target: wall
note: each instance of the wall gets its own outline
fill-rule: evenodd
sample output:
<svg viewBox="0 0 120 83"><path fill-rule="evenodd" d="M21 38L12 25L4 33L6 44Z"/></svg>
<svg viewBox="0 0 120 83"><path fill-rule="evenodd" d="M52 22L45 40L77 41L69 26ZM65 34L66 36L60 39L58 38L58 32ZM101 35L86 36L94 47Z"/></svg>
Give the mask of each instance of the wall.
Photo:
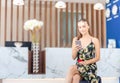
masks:
<svg viewBox="0 0 120 83"><path fill-rule="evenodd" d="M90 25L91 29L90 31L93 33L93 36L98 37L100 41L101 45L101 47L106 47L106 34L105 19L104 10L100 11L97 11L93 9L93 4L91 3L80 3L66 2L67 7L65 8L67 9L57 9L54 7L55 3L54 1L50 1L32 0L25 0L25 5L23 6L16 6L12 4L12 1L14 0L0 0L0 45L4 46L5 41L31 41L31 36L30 32L24 30L23 28L24 22L25 22L30 19L36 19L40 20L44 22L44 25L40 31L39 30L38 37L40 38L40 42L42 49L45 47L71 47L72 38L76 36L78 34L75 34L77 31L77 26L74 26L74 21L76 21L77 23L78 17L78 13L81 13L81 16L79 17L83 18L83 17L89 20ZM63 32L62 32L65 28L66 30L66 35L63 39ZM63 18L63 12L65 12L67 16L65 17L67 18ZM63 24L63 20L66 20L66 24L64 27ZM68 12L71 12L70 18L68 18ZM70 37L70 43L69 41L64 41L64 39L68 40L68 37ZM70 26L68 26L68 19L70 19ZM76 16L74 16L74 12L76 12ZM68 31L68 27L70 28L70 32ZM74 34L74 29L76 31ZM74 18L76 19L73 19Z"/></svg>
<svg viewBox="0 0 120 83"><path fill-rule="evenodd" d="M120 0L111 0L110 2L106 4L107 18L106 18L107 32L107 45L108 43L108 39L115 39L116 41L116 47L119 48L120 48L120 35L119 37L120 32L120 28L119 23L120 25L119 21L120 23L120 11L119 13L120 9L119 11L120 5Z"/></svg>
<svg viewBox="0 0 120 83"><path fill-rule="evenodd" d="M47 79L48 78L63 78L65 77L70 66L70 65L74 65L76 62L76 60L72 60L72 49L70 48L46 48L46 75L45 73ZM100 57L101 57L99 61L97 63L97 75L101 76L102 77L119 77L120 75L120 58L119 53L120 55L120 49L115 49L101 48L100 51Z"/></svg>

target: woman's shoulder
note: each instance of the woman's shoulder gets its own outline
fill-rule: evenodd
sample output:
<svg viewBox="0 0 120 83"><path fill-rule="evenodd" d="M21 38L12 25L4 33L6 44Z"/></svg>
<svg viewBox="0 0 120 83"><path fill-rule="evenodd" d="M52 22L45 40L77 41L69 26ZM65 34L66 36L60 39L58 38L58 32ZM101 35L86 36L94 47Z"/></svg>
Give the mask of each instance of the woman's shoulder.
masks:
<svg viewBox="0 0 120 83"><path fill-rule="evenodd" d="M73 40L73 41L78 40L78 37L74 37Z"/></svg>
<svg viewBox="0 0 120 83"><path fill-rule="evenodd" d="M95 37L92 37L92 42L95 43L99 42L99 39Z"/></svg>

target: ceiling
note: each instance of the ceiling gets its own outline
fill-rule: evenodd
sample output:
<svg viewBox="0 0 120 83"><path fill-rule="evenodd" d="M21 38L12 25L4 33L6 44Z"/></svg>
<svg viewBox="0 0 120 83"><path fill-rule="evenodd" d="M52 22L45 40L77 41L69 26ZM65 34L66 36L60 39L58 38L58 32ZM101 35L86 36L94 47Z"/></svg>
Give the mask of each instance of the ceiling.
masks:
<svg viewBox="0 0 120 83"><path fill-rule="evenodd" d="M61 1L68 2L74 2L87 3L97 3L98 2L105 3L106 0L62 0ZM61 0L42 0L41 1L60 1ZM40 1L41 0L37 0L38 1Z"/></svg>
<svg viewBox="0 0 120 83"><path fill-rule="evenodd" d="M73 2L86 3L97 3L98 2L105 3L106 0L36 0L36 3L37 2L42 1L60 1L69 2ZM28 2L28 0L23 0L26 2ZM30 0L31 2L35 0ZM12 0L8 0L10 1Z"/></svg>
<svg viewBox="0 0 120 83"><path fill-rule="evenodd" d="M95 3L100 2L104 4L105 4L105 1L107 0L30 0L31 2L31 3L35 1L36 1L36 3L40 1L52 1L54 2L59 1L70 2L74 2L78 3L76 2L81 3ZM5 4L5 0L2 0L2 6L6 5ZM11 0L7 0L7 4L10 4L11 2ZM28 0L24 0L26 4L27 2L28 4Z"/></svg>

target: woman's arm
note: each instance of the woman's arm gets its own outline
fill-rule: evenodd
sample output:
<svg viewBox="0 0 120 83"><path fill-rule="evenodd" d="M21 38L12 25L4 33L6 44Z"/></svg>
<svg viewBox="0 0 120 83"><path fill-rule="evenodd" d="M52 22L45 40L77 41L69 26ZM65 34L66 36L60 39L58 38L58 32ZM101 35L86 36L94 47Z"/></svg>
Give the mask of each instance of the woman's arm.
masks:
<svg viewBox="0 0 120 83"><path fill-rule="evenodd" d="M100 60L100 44L98 39L97 38L93 38L93 40L92 40L95 46L95 58L91 59L86 61L86 64L89 64L94 63Z"/></svg>
<svg viewBox="0 0 120 83"><path fill-rule="evenodd" d="M75 60L77 55L78 50L79 52L80 46L77 46L75 42L77 39L77 37L75 37L74 39L73 37L72 46L72 59Z"/></svg>

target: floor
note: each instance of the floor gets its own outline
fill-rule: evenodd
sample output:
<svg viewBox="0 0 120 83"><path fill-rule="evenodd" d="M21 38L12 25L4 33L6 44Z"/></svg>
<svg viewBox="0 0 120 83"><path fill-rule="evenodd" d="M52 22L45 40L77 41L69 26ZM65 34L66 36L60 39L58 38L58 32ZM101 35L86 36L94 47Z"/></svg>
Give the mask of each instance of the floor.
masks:
<svg viewBox="0 0 120 83"><path fill-rule="evenodd" d="M57 78L53 79L3 79L2 82L0 82L1 83L65 83L65 79L61 78ZM103 77L102 79L102 83L119 83L119 78L115 77Z"/></svg>

